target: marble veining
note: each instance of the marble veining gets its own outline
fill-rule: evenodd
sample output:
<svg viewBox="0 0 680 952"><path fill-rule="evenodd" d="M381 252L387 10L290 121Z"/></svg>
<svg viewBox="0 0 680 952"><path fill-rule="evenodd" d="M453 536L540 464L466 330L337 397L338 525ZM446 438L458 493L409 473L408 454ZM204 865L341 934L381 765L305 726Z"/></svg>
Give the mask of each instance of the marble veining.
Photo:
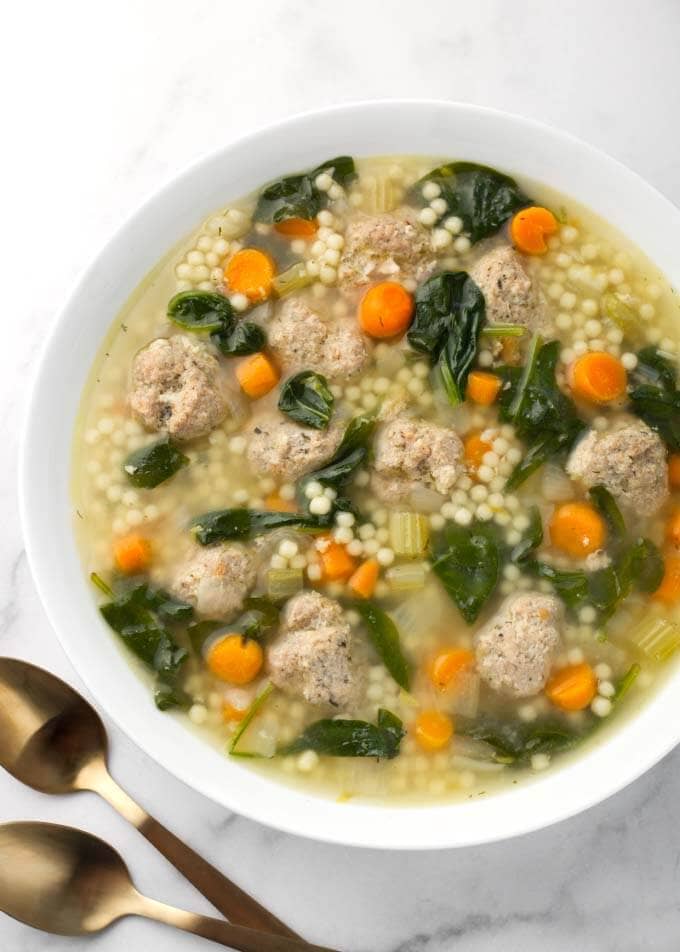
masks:
<svg viewBox="0 0 680 952"><path fill-rule="evenodd" d="M341 4L313 4L308 0L250 0L246 3L120 0L107 6L75 0L57 4L15 3L3 19L5 49L1 66L4 117L2 233L4 347L0 348L0 425L4 465L0 469L0 653L21 656L45 665L82 689L40 606L22 548L16 501L16 453L28 381L47 328L76 276L112 231L148 193L197 157L256 126L301 110L352 99L409 96L460 99L515 111L562 126L623 160L679 202L680 10L676 0L659 0L646 7L607 0L598 3L484 0L473 3L348 0ZM680 948L680 839L677 820L680 749L623 792L581 816L530 836L473 849L411 854L353 850L296 839L227 813L167 775L110 724L113 774L140 802L310 939L350 952L667 952ZM92 795L52 799L25 789L0 772L0 818L46 818L86 827L111 841L125 856L140 888L161 899L208 912L210 906L138 836ZM0 915L1 952L71 952L75 950L192 952L208 945L146 922L127 920L90 943L45 936Z"/></svg>

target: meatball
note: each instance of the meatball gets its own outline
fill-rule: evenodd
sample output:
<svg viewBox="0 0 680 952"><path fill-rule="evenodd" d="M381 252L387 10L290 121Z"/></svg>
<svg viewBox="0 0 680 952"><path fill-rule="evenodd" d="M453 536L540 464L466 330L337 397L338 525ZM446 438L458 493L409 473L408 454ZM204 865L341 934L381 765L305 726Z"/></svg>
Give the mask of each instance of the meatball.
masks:
<svg viewBox="0 0 680 952"><path fill-rule="evenodd" d="M369 355L367 343L358 330L355 323L350 321L326 322L300 299L293 298L286 301L268 328L268 343L286 374L308 369L314 370L330 378L347 378L361 371L367 362Z"/></svg>
<svg viewBox="0 0 680 952"><path fill-rule="evenodd" d="M178 570L171 588L177 596L193 605L199 614L208 617L228 621L242 609L244 600L254 585L256 573L253 558L243 546L236 544L218 544L208 547L197 546L183 566Z"/></svg>
<svg viewBox="0 0 680 952"><path fill-rule="evenodd" d="M338 271L340 287L349 290L363 286L375 280L414 278L420 280L428 275L434 266L429 237L411 210L404 210L399 214L385 214L372 217L361 217L349 224L345 236L345 244Z"/></svg>
<svg viewBox="0 0 680 952"><path fill-rule="evenodd" d="M487 320L492 324L505 323L519 324L534 332L544 328L546 323L546 302L540 290L533 282L526 270L519 254L510 245L501 245L487 252L471 267L469 274L481 290L485 299Z"/></svg>
<svg viewBox="0 0 680 952"><path fill-rule="evenodd" d="M529 592L509 597L493 618L475 636L476 661L479 674L495 691L514 697L527 697L537 694L545 686L551 666L561 641L559 627L562 615L561 603L554 596Z"/></svg>
<svg viewBox="0 0 680 952"><path fill-rule="evenodd" d="M402 416L398 416L381 427L375 443L375 453L371 485L377 496L385 503L397 503L418 488L428 488L442 494L448 494L463 471L463 445L455 431L431 423Z"/></svg>
<svg viewBox="0 0 680 952"><path fill-rule="evenodd" d="M207 434L225 418L227 407L221 387L219 363L202 344L196 343L182 334L169 338L158 338L138 352L133 361L130 376L129 404L134 416L149 429L165 432L178 440L190 440Z"/></svg>
<svg viewBox="0 0 680 952"><path fill-rule="evenodd" d="M248 425L245 432L248 439L247 458L251 468L258 475L267 475L279 479L295 480L302 475L313 470L332 456L342 440L344 425L334 422L325 430L303 427L277 413L270 413L254 418Z"/></svg>
<svg viewBox="0 0 680 952"><path fill-rule="evenodd" d="M601 484L608 489L622 506L638 516L647 517L657 512L668 498L669 493L665 446L659 436L642 421L631 421L618 428L603 433L592 430L582 437L571 452L567 462L567 472L573 477L578 479L588 488Z"/></svg>
<svg viewBox="0 0 680 952"><path fill-rule="evenodd" d="M287 693L302 697L311 704L342 708L349 704L355 694L355 672L352 665L351 650L351 631L340 607L336 602L315 592L302 592L291 599L284 610L282 627L278 638L269 648L267 658L271 681L280 689Z"/></svg>

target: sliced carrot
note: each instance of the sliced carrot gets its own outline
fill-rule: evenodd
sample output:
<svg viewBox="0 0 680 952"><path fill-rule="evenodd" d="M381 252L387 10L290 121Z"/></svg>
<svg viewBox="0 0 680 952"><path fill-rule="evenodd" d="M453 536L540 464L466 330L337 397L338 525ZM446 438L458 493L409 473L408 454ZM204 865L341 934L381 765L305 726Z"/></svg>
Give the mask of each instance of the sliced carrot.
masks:
<svg viewBox="0 0 680 952"><path fill-rule="evenodd" d="M287 237L296 238L308 238L314 236L319 228L318 223L314 220L309 220L301 218L290 218L274 224L274 229L277 233Z"/></svg>
<svg viewBox="0 0 680 952"><path fill-rule="evenodd" d="M278 492L274 491L265 498L265 507L269 510L273 511L296 512L298 508L294 500L283 499Z"/></svg>
<svg viewBox="0 0 680 952"><path fill-rule="evenodd" d="M510 236L515 246L522 252L532 255L543 255L548 249L546 238L556 233L559 224L552 212L542 206L533 206L521 210L514 215L510 227Z"/></svg>
<svg viewBox="0 0 680 952"><path fill-rule="evenodd" d="M680 508L678 508L672 514L666 527L666 538L668 542L676 548L680 549Z"/></svg>
<svg viewBox="0 0 680 952"><path fill-rule="evenodd" d="M245 716L247 712L247 708L239 708L235 706L229 701L225 700L222 706L222 717L225 722L240 722Z"/></svg>
<svg viewBox="0 0 680 952"><path fill-rule="evenodd" d="M225 268L224 274L228 287L231 292L243 294L252 302L264 301L270 295L272 288L272 283L276 273L275 265L272 259L266 252L253 248L247 248L239 251L230 259Z"/></svg>
<svg viewBox="0 0 680 952"><path fill-rule="evenodd" d="M151 546L148 540L137 533L131 533L119 539L114 544L114 559L116 566L122 573L131 575L145 572L149 567L151 560Z"/></svg>
<svg viewBox="0 0 680 952"><path fill-rule="evenodd" d="M423 749L430 752L440 750L448 745L453 735L454 729L454 723L450 717L436 710L425 710L419 714L415 722L414 731L416 739Z"/></svg>
<svg viewBox="0 0 680 952"><path fill-rule="evenodd" d="M279 379L279 373L271 360L264 353L258 352L244 359L238 366L236 370L236 375L242 389L249 397L256 399L263 396L275 387Z"/></svg>
<svg viewBox="0 0 680 952"><path fill-rule="evenodd" d="M346 546L326 537L321 537L317 542L316 546L322 569L322 576L324 581L345 581L351 577L356 569L356 561L347 551Z"/></svg>
<svg viewBox="0 0 680 952"><path fill-rule="evenodd" d="M467 649L457 648L443 650L435 656L430 669L430 678L435 687L442 691L446 690L455 680L462 671L473 666L476 659L474 653Z"/></svg>
<svg viewBox="0 0 680 952"><path fill-rule="evenodd" d="M556 672L546 685L545 692L550 701L556 706L566 711L576 711L584 709L591 703L597 691L597 679L592 668L586 662L565 667Z"/></svg>
<svg viewBox="0 0 680 952"><path fill-rule="evenodd" d="M627 384L627 374L622 362L609 353L593 351L585 354L577 359L570 367L568 373L568 379L573 392L579 397L590 402L601 404L617 400L625 395Z"/></svg>
<svg viewBox="0 0 680 952"><path fill-rule="evenodd" d="M386 281L374 286L367 291L359 304L359 323L364 332L373 338L390 338L402 333L408 328L413 313L414 303L412 295L401 285L395 282Z"/></svg>
<svg viewBox="0 0 680 952"><path fill-rule="evenodd" d="M361 564L353 573L349 579L348 584L349 588L357 595L363 598L370 598L374 593L379 574L379 564L376 559L370 558Z"/></svg>
<svg viewBox="0 0 680 952"><path fill-rule="evenodd" d="M481 371L472 371L468 377L466 395L469 399L478 404L487 406L494 403L501 389L501 380L497 375Z"/></svg>
<svg viewBox="0 0 680 952"><path fill-rule="evenodd" d="M672 489L680 489L680 453L676 454L673 454L669 457L668 466L669 483Z"/></svg>
<svg viewBox="0 0 680 952"><path fill-rule="evenodd" d="M668 555L664 561L664 575L661 584L651 597L668 605L673 605L680 601L680 556Z"/></svg>
<svg viewBox="0 0 680 952"><path fill-rule="evenodd" d="M257 641L245 638L241 633L234 633L226 636L215 643L208 653L206 660L209 670L217 677L232 684L241 685L251 682L259 673L262 667L264 658L262 649Z"/></svg>
<svg viewBox="0 0 680 952"><path fill-rule="evenodd" d="M604 520L595 508L587 503L578 501L562 504L556 508L550 522L550 536L553 545L575 558L583 557L602 548L606 537L606 525Z"/></svg>
<svg viewBox="0 0 680 952"><path fill-rule="evenodd" d="M469 470L475 471L482 465L484 455L493 449L492 444L482 438L480 432L473 432L466 436L464 442L464 458Z"/></svg>

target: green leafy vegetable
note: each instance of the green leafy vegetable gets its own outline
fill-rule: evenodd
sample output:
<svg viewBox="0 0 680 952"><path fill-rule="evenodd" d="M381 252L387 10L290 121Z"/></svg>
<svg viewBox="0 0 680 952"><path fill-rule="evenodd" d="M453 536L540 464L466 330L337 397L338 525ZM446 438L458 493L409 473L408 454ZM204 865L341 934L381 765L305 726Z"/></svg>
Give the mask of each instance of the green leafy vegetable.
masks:
<svg viewBox="0 0 680 952"><path fill-rule="evenodd" d="M263 510L251 510L243 508L232 508L207 512L192 520L190 528L200 545L209 545L216 542L252 538L283 527L298 527L304 529L317 530L321 528L319 520L306 514Z"/></svg>
<svg viewBox="0 0 680 952"><path fill-rule="evenodd" d="M168 304L167 315L171 321L186 330L198 332L229 330L233 324L234 316L232 306L226 297L218 293L207 291L184 291L175 295Z"/></svg>
<svg viewBox="0 0 680 952"><path fill-rule="evenodd" d="M467 162L451 162L432 170L414 186L415 197L422 202L422 186L427 182L434 182L439 186L442 198L446 201L447 209L442 218L454 215L462 218L464 229L473 243L493 234L518 210L532 203L512 178L486 166Z"/></svg>
<svg viewBox="0 0 680 952"><path fill-rule="evenodd" d="M287 379L282 387L278 404L278 408L296 422L317 429L326 429L331 419L334 399L325 377L311 370L307 370L299 373Z"/></svg>
<svg viewBox="0 0 680 952"><path fill-rule="evenodd" d="M541 543L543 540L543 527L540 513L537 507L533 505L528 512L529 525L522 535L520 541L510 548L508 555L510 561L517 564L522 564Z"/></svg>
<svg viewBox="0 0 680 952"><path fill-rule="evenodd" d="M630 689L641 672L641 666L637 663L633 663L625 674L621 677L616 686L614 695L612 700L615 703L621 700Z"/></svg>
<svg viewBox="0 0 680 952"><path fill-rule="evenodd" d="M466 528L451 523L446 529L436 549L432 564L435 572L468 624L475 622L482 608L495 589L499 579L501 560L500 547L491 528L480 522Z"/></svg>
<svg viewBox="0 0 680 952"><path fill-rule="evenodd" d="M619 508L612 495L604 486L599 485L591 488L589 492L589 496L608 524L610 532L614 540L620 540L624 538L626 533L626 529L625 522Z"/></svg>
<svg viewBox="0 0 680 952"><path fill-rule="evenodd" d="M466 726L458 729L461 734L489 744L495 750L497 762L508 764L522 765L527 763L535 753L552 753L570 748L576 744L582 737L560 723L547 721L530 724L514 723L485 718Z"/></svg>
<svg viewBox="0 0 680 952"><path fill-rule="evenodd" d="M372 644L395 682L406 691L410 690L411 671L408 663L401 650L399 632L394 622L387 613L370 601L358 601L353 604L353 608L358 612L365 624Z"/></svg>
<svg viewBox="0 0 680 952"><path fill-rule="evenodd" d="M229 745L228 752L231 756L236 756L246 758L252 758L261 756L261 755L245 752L237 752L236 748L241 739L257 714L274 690L274 685L270 682L256 697L251 704L232 739Z"/></svg>
<svg viewBox="0 0 680 952"><path fill-rule="evenodd" d="M509 324L487 325L481 330L481 336L484 338L496 339L497 338L519 338L523 336L527 333L527 328L522 325Z"/></svg>
<svg viewBox="0 0 680 952"><path fill-rule="evenodd" d="M321 754L340 757L374 757L382 759L392 759L398 755L401 741L405 733L401 720L389 711L380 708L376 725L360 720L344 720L322 719L311 724L304 730L303 734L280 752L287 755L311 749Z"/></svg>
<svg viewBox="0 0 680 952"><path fill-rule="evenodd" d="M479 336L485 319L485 304L483 294L466 272L456 272L444 272L433 276L418 287L415 293L415 314L407 335L408 342L414 349L428 355L432 364L436 366L449 401L454 407L464 400L468 375L476 354Z"/></svg>
<svg viewBox="0 0 680 952"><path fill-rule="evenodd" d="M224 356L243 356L261 351L266 346L266 335L264 331L259 325L252 322L243 320L236 324L233 329L227 328L211 335L211 339Z"/></svg>
<svg viewBox="0 0 680 952"><path fill-rule="evenodd" d="M269 223L276 223L291 218L313 219L328 203L328 194L316 188L315 179L322 172L329 172L337 183L345 187L357 176L353 159L347 156L340 156L325 162L310 172L285 177L267 186L260 194L254 214L254 220Z"/></svg>
<svg viewBox="0 0 680 952"><path fill-rule="evenodd" d="M676 384L677 371L674 363L654 347L646 347L638 353L638 363L632 377L633 388L629 395L632 408L635 413L660 435L672 453L680 452L680 391Z"/></svg>
<svg viewBox="0 0 680 952"><path fill-rule="evenodd" d="M131 453L124 462L123 467L129 481L138 488L154 488L168 479L189 463L188 457L183 454L176 445L167 435L159 440Z"/></svg>
<svg viewBox="0 0 680 952"><path fill-rule="evenodd" d="M361 415L352 419L348 425L338 448L332 457L324 466L300 479L297 486L297 496L302 507L308 507L309 501L305 495L305 487L311 481L316 481L325 487L330 487L340 494L350 478L367 457L369 442L375 426L375 418L365 415ZM333 523L335 514L338 510L351 509L350 504L339 494L330 512L327 517L318 517L316 525L329 525Z"/></svg>

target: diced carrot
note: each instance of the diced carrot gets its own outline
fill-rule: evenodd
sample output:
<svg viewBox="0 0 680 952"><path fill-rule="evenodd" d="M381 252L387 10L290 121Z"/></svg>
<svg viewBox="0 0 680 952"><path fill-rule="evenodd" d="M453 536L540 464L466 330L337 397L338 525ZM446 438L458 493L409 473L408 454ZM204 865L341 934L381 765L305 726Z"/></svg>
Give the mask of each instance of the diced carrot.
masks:
<svg viewBox="0 0 680 952"><path fill-rule="evenodd" d="M450 687L461 672L466 669L472 667L475 661L475 656L472 651L462 648L450 648L442 651L435 656L430 669L430 678L432 682L439 690L443 691Z"/></svg>
<svg viewBox="0 0 680 952"><path fill-rule="evenodd" d="M668 542L676 548L680 550L680 508L677 508L672 514L666 526L666 538Z"/></svg>
<svg viewBox="0 0 680 952"><path fill-rule="evenodd" d="M466 395L469 399L478 404L487 406L494 403L501 389L501 380L497 375L481 371L472 371L468 377Z"/></svg>
<svg viewBox="0 0 680 952"><path fill-rule="evenodd" d="M661 584L651 597L668 605L673 605L680 601L680 556L670 555L666 555L664 562L664 575Z"/></svg>
<svg viewBox="0 0 680 952"><path fill-rule="evenodd" d="M555 509L550 522L550 536L553 545L575 558L583 557L602 548L606 535L606 525L604 520L595 508L587 503L577 501L562 504Z"/></svg>
<svg viewBox="0 0 680 952"><path fill-rule="evenodd" d="M550 701L556 706L565 711L577 711L586 708L594 698L597 690L597 679L592 668L587 663L581 663L562 668L553 675L546 686L545 692Z"/></svg>
<svg viewBox="0 0 680 952"><path fill-rule="evenodd" d="M416 740L424 750L432 752L440 750L448 745L453 735L454 729L454 724L451 718L436 710L425 710L418 715L414 728Z"/></svg>
<svg viewBox="0 0 680 952"><path fill-rule="evenodd" d="M247 712L247 707L243 708L239 708L235 706L227 700L224 700L222 707L222 717L225 722L240 722L245 716Z"/></svg>
<svg viewBox="0 0 680 952"><path fill-rule="evenodd" d="M240 293L244 295L252 302L264 301L271 293L272 283L276 273L275 265L271 257L264 251L254 248L247 248L239 251L228 261L224 273L229 290L234 293Z"/></svg>
<svg viewBox="0 0 680 952"><path fill-rule="evenodd" d="M348 584L349 588L357 595L363 598L370 598L374 593L379 574L379 564L376 559L370 558L361 564L353 573L349 579Z"/></svg>
<svg viewBox="0 0 680 952"><path fill-rule="evenodd" d="M316 546L318 555L321 563L323 581L345 581L350 578L356 569L356 561L348 553L345 545L336 542L326 536L318 538Z"/></svg>
<svg viewBox="0 0 680 952"><path fill-rule="evenodd" d="M579 397L587 401L600 404L618 400L625 395L627 384L627 374L622 362L609 353L592 351L578 358L570 367L568 373L568 379L573 392Z"/></svg>
<svg viewBox="0 0 680 952"><path fill-rule="evenodd" d="M672 489L680 489L680 453L672 454L670 455L668 463L668 470L669 482Z"/></svg>
<svg viewBox="0 0 680 952"><path fill-rule="evenodd" d="M469 470L475 471L482 465L484 455L493 449L492 444L482 438L480 432L473 432L466 436L464 442L464 455L465 461Z"/></svg>
<svg viewBox="0 0 680 952"><path fill-rule="evenodd" d="M265 498L265 507L269 510L273 511L296 512L298 508L294 500L283 499L278 492L274 491Z"/></svg>
<svg viewBox="0 0 680 952"><path fill-rule="evenodd" d="M510 227L510 236L515 246L524 253L532 255L543 255L548 249L546 238L556 233L559 224L552 212L542 206L533 206L521 210L514 215Z"/></svg>
<svg viewBox="0 0 680 952"><path fill-rule="evenodd" d="M310 220L299 218L290 218L274 224L274 229L277 233L287 237L296 238L309 238L316 234L318 228L318 224L314 219Z"/></svg>
<svg viewBox="0 0 680 952"><path fill-rule="evenodd" d="M251 682L259 673L262 667L264 658L262 649L259 643L252 639L248 639L239 633L233 633L222 638L213 645L208 654L206 660L209 670L217 677L232 684L241 685Z"/></svg>
<svg viewBox="0 0 680 952"><path fill-rule="evenodd" d="M114 544L114 559L116 566L122 573L131 575L145 572L149 567L151 560L151 546L148 540L137 533L131 533L119 539Z"/></svg>
<svg viewBox="0 0 680 952"><path fill-rule="evenodd" d="M271 360L264 353L260 352L247 357L242 360L236 370L236 376L243 391L254 400L261 397L273 389L279 381L279 373Z"/></svg>
<svg viewBox="0 0 680 952"><path fill-rule="evenodd" d="M359 323L364 332L373 338L390 338L402 333L408 328L413 313L414 303L412 296L403 286L395 282L387 281L374 286L367 291L359 304Z"/></svg>

